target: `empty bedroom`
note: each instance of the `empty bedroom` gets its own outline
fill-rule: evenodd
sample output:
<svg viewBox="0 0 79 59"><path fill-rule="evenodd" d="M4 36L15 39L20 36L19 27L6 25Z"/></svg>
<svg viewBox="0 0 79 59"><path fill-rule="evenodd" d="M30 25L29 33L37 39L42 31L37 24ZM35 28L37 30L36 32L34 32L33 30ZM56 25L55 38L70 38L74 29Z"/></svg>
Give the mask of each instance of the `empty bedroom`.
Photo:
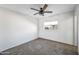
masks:
<svg viewBox="0 0 79 59"><path fill-rule="evenodd" d="M79 20L78 22L79 12L79 5L77 4L0 4L0 55L78 55L78 36L79 38L78 33L79 32L78 30L79 26L78 28L79 23L78 25Z"/></svg>

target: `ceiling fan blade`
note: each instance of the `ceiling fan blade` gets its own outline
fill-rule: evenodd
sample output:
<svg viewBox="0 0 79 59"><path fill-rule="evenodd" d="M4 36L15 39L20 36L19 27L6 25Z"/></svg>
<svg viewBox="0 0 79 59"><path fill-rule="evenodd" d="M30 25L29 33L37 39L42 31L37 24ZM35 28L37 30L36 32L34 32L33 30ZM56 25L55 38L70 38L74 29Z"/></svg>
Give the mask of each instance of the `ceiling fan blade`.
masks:
<svg viewBox="0 0 79 59"><path fill-rule="evenodd" d="M44 11L44 13L54 13L51 11Z"/></svg>
<svg viewBox="0 0 79 59"><path fill-rule="evenodd" d="M49 5L45 4L42 9L43 9L43 12L48 6Z"/></svg>
<svg viewBox="0 0 79 59"><path fill-rule="evenodd" d="M40 11L40 10L34 8L30 8L33 10Z"/></svg>
<svg viewBox="0 0 79 59"><path fill-rule="evenodd" d="M34 15L38 14L40 13L36 13Z"/></svg>

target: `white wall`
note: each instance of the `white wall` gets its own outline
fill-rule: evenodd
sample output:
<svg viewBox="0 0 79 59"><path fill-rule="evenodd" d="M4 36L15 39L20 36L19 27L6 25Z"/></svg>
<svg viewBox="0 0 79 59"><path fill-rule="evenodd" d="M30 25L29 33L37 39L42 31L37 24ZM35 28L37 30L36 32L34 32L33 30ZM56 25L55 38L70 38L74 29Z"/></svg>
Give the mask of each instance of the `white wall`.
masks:
<svg viewBox="0 0 79 59"><path fill-rule="evenodd" d="M27 42L29 41L37 38L37 21L33 18L26 15L27 16L24 16L20 14L10 10L8 10L4 8L0 8L0 53L2 51L13 47Z"/></svg>
<svg viewBox="0 0 79 59"><path fill-rule="evenodd" d="M78 17L77 18L78 23L77 21L78 25L77 23L78 29L77 27L78 32L77 30L78 34L77 33L78 37L78 42L77 40L78 44L78 55L79 53L79 5L77 5L75 11L76 14L74 15Z"/></svg>
<svg viewBox="0 0 79 59"><path fill-rule="evenodd" d="M67 12L60 14L55 15L47 18L39 19L39 37L45 38L48 39L55 41L56 41L69 44L73 45L73 11L69 11L71 12ZM49 30L51 31L44 30L43 22L44 23L46 21L54 21L57 20L58 22L58 29L56 30L51 30L53 31Z"/></svg>
<svg viewBox="0 0 79 59"><path fill-rule="evenodd" d="M74 22L73 26L74 24L73 28L74 26L73 31L74 29L73 33L74 31L74 37L73 35L74 41L75 46L78 46L78 22L77 9L77 5L75 5L74 12L74 21L72 22Z"/></svg>

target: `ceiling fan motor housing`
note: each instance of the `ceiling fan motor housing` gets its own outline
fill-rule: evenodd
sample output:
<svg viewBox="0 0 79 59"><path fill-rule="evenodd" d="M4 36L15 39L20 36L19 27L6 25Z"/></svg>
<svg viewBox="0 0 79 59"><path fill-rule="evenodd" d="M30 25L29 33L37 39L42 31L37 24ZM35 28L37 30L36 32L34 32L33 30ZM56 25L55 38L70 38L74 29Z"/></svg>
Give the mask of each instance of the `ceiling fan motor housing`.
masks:
<svg viewBox="0 0 79 59"><path fill-rule="evenodd" d="M40 9L39 13L41 14L45 14L43 12L43 8L40 8Z"/></svg>

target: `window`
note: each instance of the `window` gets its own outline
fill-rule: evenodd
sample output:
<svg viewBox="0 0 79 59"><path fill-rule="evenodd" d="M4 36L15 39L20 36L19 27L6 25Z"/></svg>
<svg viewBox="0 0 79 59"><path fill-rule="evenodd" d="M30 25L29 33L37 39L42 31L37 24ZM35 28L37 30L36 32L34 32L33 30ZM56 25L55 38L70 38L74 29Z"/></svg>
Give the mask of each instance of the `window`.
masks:
<svg viewBox="0 0 79 59"><path fill-rule="evenodd" d="M44 29L47 30L53 30L57 29L58 23L58 21L51 21L47 22L44 22Z"/></svg>

